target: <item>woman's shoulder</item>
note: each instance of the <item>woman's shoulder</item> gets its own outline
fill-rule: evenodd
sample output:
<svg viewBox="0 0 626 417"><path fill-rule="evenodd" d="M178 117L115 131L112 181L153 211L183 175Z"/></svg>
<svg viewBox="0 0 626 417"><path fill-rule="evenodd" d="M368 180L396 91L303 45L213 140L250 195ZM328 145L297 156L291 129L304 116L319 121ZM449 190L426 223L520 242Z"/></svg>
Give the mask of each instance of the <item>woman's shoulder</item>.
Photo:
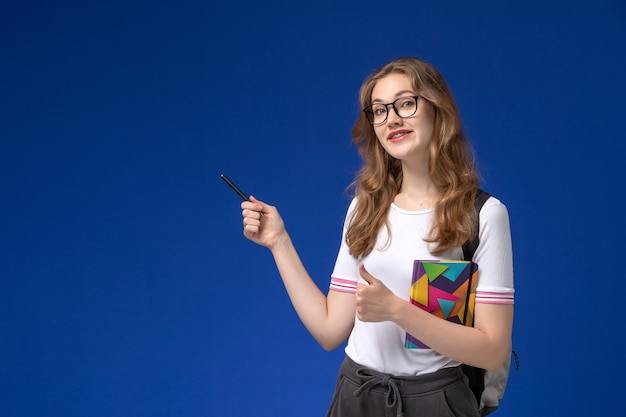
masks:
<svg viewBox="0 0 626 417"><path fill-rule="evenodd" d="M344 226L347 226L356 208L357 202L357 198L352 196L350 201L347 205L344 223Z"/></svg>
<svg viewBox="0 0 626 417"><path fill-rule="evenodd" d="M506 206L499 198L495 196L490 194L488 199L484 202L483 208L490 208L497 207L499 208L494 208L494 210L506 210Z"/></svg>
<svg viewBox="0 0 626 417"><path fill-rule="evenodd" d="M351 198L347 209L348 214L349 214L354 211L357 205L358 201L358 197L354 196L353 197L349 197Z"/></svg>
<svg viewBox="0 0 626 417"><path fill-rule="evenodd" d="M485 221L504 221L508 222L508 210L505 204L499 199L492 195L486 200L480 212L480 220L482 224Z"/></svg>

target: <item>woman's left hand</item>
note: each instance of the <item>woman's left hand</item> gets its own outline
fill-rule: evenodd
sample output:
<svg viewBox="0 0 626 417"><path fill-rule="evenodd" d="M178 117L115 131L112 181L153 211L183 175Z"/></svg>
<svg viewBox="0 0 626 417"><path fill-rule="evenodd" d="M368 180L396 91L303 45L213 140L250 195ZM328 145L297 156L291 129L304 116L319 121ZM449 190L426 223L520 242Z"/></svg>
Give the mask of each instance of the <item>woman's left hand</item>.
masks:
<svg viewBox="0 0 626 417"><path fill-rule="evenodd" d="M355 300L358 319L365 322L372 322L393 321L394 313L398 302L403 301L390 291L381 281L370 274L361 262L359 266L359 271L361 276L368 284L357 283L357 288Z"/></svg>

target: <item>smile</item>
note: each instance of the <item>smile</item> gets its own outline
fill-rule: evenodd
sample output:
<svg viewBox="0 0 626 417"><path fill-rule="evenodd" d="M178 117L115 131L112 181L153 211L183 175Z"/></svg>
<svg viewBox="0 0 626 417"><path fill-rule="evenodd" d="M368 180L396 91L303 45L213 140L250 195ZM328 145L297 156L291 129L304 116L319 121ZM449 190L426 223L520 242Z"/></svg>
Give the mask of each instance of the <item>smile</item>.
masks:
<svg viewBox="0 0 626 417"><path fill-rule="evenodd" d="M387 139L392 142L398 141L404 138L404 137L410 133L410 131L406 130L400 130L402 131L397 131L391 132Z"/></svg>

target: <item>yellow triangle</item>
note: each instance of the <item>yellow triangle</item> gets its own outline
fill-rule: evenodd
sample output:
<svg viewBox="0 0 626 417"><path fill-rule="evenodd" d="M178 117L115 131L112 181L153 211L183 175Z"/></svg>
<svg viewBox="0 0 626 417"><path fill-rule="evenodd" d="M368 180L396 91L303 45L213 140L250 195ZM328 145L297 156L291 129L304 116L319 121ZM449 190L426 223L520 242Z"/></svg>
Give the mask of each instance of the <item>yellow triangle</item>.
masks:
<svg viewBox="0 0 626 417"><path fill-rule="evenodd" d="M421 304L421 305L428 306L428 279L427 275L424 275L412 284L410 295L411 299Z"/></svg>

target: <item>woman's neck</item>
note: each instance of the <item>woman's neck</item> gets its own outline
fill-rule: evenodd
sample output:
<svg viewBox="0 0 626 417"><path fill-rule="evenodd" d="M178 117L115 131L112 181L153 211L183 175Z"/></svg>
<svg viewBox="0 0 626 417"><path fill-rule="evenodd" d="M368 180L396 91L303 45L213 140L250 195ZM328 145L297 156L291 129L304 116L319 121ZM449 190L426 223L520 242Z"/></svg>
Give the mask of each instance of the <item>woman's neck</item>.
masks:
<svg viewBox="0 0 626 417"><path fill-rule="evenodd" d="M424 210L434 208L439 198L439 191L430 178L427 165L423 164L410 167L403 163L403 178L401 187L399 192L394 199L394 203L401 208L408 210Z"/></svg>

